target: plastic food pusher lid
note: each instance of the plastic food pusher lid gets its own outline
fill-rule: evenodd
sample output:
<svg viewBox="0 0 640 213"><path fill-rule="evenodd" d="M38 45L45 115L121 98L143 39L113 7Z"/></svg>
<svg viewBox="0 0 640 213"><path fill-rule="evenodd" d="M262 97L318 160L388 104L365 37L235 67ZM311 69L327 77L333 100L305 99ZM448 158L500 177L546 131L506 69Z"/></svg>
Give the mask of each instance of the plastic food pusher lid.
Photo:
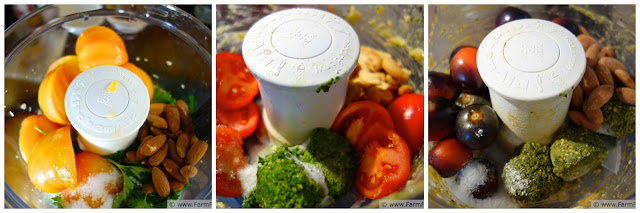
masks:
<svg viewBox="0 0 640 213"><path fill-rule="evenodd" d="M566 92L571 92L582 78L586 64L585 53L580 43L575 36L563 27L548 21L537 19L522 19L505 24L495 29L486 36L479 47L477 55L478 70L485 84L490 88L505 98L519 100L538 100L550 98Z"/></svg>
<svg viewBox="0 0 640 213"><path fill-rule="evenodd" d="M85 71L76 77L68 88L65 99L65 109L72 125L76 129L86 137L98 138L104 141L118 140L137 132L146 119L150 106L149 99L149 95L143 82L134 74L130 71L124 68L116 66L98 66Z"/></svg>
<svg viewBox="0 0 640 213"><path fill-rule="evenodd" d="M255 23L247 33L243 42L242 53L247 66L255 77L285 87L299 87L318 86L337 76L344 77L354 69L359 55L360 44L356 33L348 23L339 17L331 13L315 9L299 8L281 11L267 16Z"/></svg>

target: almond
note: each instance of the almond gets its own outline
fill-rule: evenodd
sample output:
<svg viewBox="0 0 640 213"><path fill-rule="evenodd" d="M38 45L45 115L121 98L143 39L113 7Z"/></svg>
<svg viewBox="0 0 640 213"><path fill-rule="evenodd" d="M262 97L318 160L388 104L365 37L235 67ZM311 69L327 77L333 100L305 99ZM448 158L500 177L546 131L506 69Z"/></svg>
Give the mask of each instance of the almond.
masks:
<svg viewBox="0 0 640 213"><path fill-rule="evenodd" d="M167 154L168 148L168 143L164 143L164 144L160 150L159 150L154 154L149 157L148 162L151 166L156 166L163 162Z"/></svg>
<svg viewBox="0 0 640 213"><path fill-rule="evenodd" d="M589 47L595 43L597 43L597 41L592 37L587 34L581 34L577 36L577 38L581 44L584 50L586 51L588 48Z"/></svg>
<svg viewBox="0 0 640 213"><path fill-rule="evenodd" d="M184 165L180 170L180 172L184 177L189 178L193 177L197 174L198 170L192 165Z"/></svg>
<svg viewBox="0 0 640 213"><path fill-rule="evenodd" d="M190 143L188 136L185 134L181 134L178 138L176 144L176 151L179 157L184 158L186 155L189 149Z"/></svg>
<svg viewBox="0 0 640 213"><path fill-rule="evenodd" d="M174 140L178 138L180 134L181 135L182 134L182 130L178 130L175 132L171 132L170 130L166 129L162 131L170 138L174 139Z"/></svg>
<svg viewBox="0 0 640 213"><path fill-rule="evenodd" d="M586 36L590 35L588 31L584 27L580 25L579 27L578 25L579 34L588 35Z"/></svg>
<svg viewBox="0 0 640 213"><path fill-rule="evenodd" d="M580 85L577 85L572 94L571 101L571 103L574 107L578 107L582 105L583 101L583 94L582 89Z"/></svg>
<svg viewBox="0 0 640 213"><path fill-rule="evenodd" d="M160 116L162 116L163 111L164 113L164 109L166 105L167 104L161 103L151 103L150 106L149 113L152 114Z"/></svg>
<svg viewBox="0 0 640 213"><path fill-rule="evenodd" d="M152 170L152 179L153 185L155 189L161 197L166 197L169 195L170 191L170 187L168 179L160 169L156 167L152 167L151 172Z"/></svg>
<svg viewBox="0 0 640 213"><path fill-rule="evenodd" d="M185 184L173 179L169 181L170 190L173 191L178 191L183 189L185 185Z"/></svg>
<svg viewBox="0 0 640 213"><path fill-rule="evenodd" d="M136 151L130 151L126 152L126 159L129 161L136 161Z"/></svg>
<svg viewBox="0 0 640 213"><path fill-rule="evenodd" d="M166 140L166 136L164 135L157 135L159 136L155 136L152 138L147 140L141 144L139 148L140 152L143 156L150 156L157 152L163 145L164 144Z"/></svg>
<svg viewBox="0 0 640 213"><path fill-rule="evenodd" d="M174 105L177 109L180 115L180 121L184 124L185 124L189 123L190 117L190 111L188 105L182 100L177 100L174 104Z"/></svg>
<svg viewBox="0 0 640 213"><path fill-rule="evenodd" d="M601 85L609 85L614 86L615 83L612 76L611 72L606 66L601 63L598 63L596 67L595 73L597 77L600 84Z"/></svg>
<svg viewBox="0 0 640 213"><path fill-rule="evenodd" d="M585 107L583 107L583 110L585 115L589 120L590 121L596 124L602 124L603 122L603 114L600 108L598 108L594 110L585 109ZM586 105L587 104L583 105L586 106Z"/></svg>
<svg viewBox="0 0 640 213"><path fill-rule="evenodd" d="M166 171L173 177L177 180L183 183L188 184L188 179L183 176L180 172L180 167L177 163L172 160L168 158L165 158L165 159L162 163Z"/></svg>
<svg viewBox="0 0 640 213"><path fill-rule="evenodd" d="M143 185L143 191L145 194L149 194L155 192L155 190L152 182L145 182Z"/></svg>
<svg viewBox="0 0 640 213"><path fill-rule="evenodd" d="M169 147L168 154L169 156L172 160L180 165L183 165L184 163L184 162L183 158L179 157L176 150L176 141L175 143L172 139L168 139Z"/></svg>
<svg viewBox="0 0 640 213"><path fill-rule="evenodd" d="M165 119L157 115L153 114L149 114L146 120L151 126L162 129L166 129L168 126L168 125Z"/></svg>
<svg viewBox="0 0 640 213"><path fill-rule="evenodd" d="M149 131L150 132L147 124L145 123L143 123L143 124L139 130L137 136L138 140L142 140L145 136L149 135Z"/></svg>
<svg viewBox="0 0 640 213"><path fill-rule="evenodd" d="M593 110L600 109L603 105L607 103L613 95L614 91L614 87L610 85L602 85L593 90L591 94L585 102L585 106L582 108L585 110Z"/></svg>
<svg viewBox="0 0 640 213"><path fill-rule="evenodd" d="M590 95L593 90L600 85L600 84L594 70L589 67L586 67L586 69L584 73L584 75L580 84L582 88L584 94L589 95Z"/></svg>
<svg viewBox="0 0 640 213"><path fill-rule="evenodd" d="M612 46L608 45L609 46L606 46L602 48L600 53L601 57L614 57L615 55L615 54L614 50Z"/></svg>
<svg viewBox="0 0 640 213"><path fill-rule="evenodd" d="M164 132L160 129L153 126L149 126L150 131L154 137L155 136L156 136L164 134Z"/></svg>
<svg viewBox="0 0 640 213"><path fill-rule="evenodd" d="M621 87L616 89L616 94L619 100L620 100L624 103L631 105L635 105L635 90L630 88L625 87Z"/></svg>
<svg viewBox="0 0 640 213"><path fill-rule="evenodd" d="M194 134L192 135L191 136L190 141L190 145L193 146L196 142L200 142L199 141L198 137Z"/></svg>
<svg viewBox="0 0 640 213"><path fill-rule="evenodd" d="M590 121L588 119L582 112L573 110L570 110L568 113L569 117L573 122L582 127L589 130L593 131L597 131L601 126L601 124L597 124Z"/></svg>
<svg viewBox="0 0 640 213"><path fill-rule="evenodd" d="M627 87L635 89L635 83L633 79L631 78L626 70L618 69L617 69L613 71L613 73L620 82L621 82Z"/></svg>
<svg viewBox="0 0 640 213"><path fill-rule="evenodd" d="M180 128L180 115L176 107L168 105L165 109L164 111L167 124L168 124L168 128L171 132L175 132L179 130Z"/></svg>
<svg viewBox="0 0 640 213"><path fill-rule="evenodd" d="M592 67L593 67L597 64L599 57L600 52L602 48L601 44L595 43L588 47L588 48L585 53L586 57L587 66Z"/></svg>
<svg viewBox="0 0 640 213"><path fill-rule="evenodd" d="M620 69L625 71L626 73L627 71L627 70L625 66L621 62L614 58L608 57L601 57L598 62L603 64L609 68L609 70L613 70Z"/></svg>
<svg viewBox="0 0 640 213"><path fill-rule="evenodd" d="M188 165L193 165L197 163L207 151L208 145L206 142L196 142L196 143L192 145L187 154L185 160L185 164Z"/></svg>

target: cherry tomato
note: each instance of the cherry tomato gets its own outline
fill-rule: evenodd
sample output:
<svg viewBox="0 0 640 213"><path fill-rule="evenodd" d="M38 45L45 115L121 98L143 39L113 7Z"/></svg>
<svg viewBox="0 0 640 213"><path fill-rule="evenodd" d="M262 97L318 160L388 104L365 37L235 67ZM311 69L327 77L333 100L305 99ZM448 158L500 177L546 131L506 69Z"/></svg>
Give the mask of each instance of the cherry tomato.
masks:
<svg viewBox="0 0 640 213"><path fill-rule="evenodd" d="M61 127L64 126L48 120L44 115L31 115L24 119L21 124L19 132L19 145L20 151L24 160L28 163L29 158L32 150L34 146L44 138L46 133L52 132Z"/></svg>
<svg viewBox="0 0 640 213"><path fill-rule="evenodd" d="M216 96L217 106L226 109L236 109L248 105L258 93L259 90L257 80L249 71L241 55L229 52L224 52L216 54Z"/></svg>
<svg viewBox="0 0 640 213"><path fill-rule="evenodd" d="M75 156L71 139L71 126L64 126L52 132L48 132L42 140L34 146L27 166L28 176L35 187L43 192L52 193L56 193L61 191L66 188L75 188L77 185L77 174Z"/></svg>
<svg viewBox="0 0 640 213"><path fill-rule="evenodd" d="M96 26L85 29L78 38L76 42L75 50L79 61L80 70L84 71L93 67L103 65L111 65L118 66L123 64L128 61L128 55L124 43L119 35L115 31L103 26Z"/></svg>
<svg viewBox="0 0 640 213"><path fill-rule="evenodd" d="M429 71L428 76L428 98L435 97L441 97L445 98L450 101L452 101L457 93L458 93L457 88L452 79L450 75L443 73L433 71Z"/></svg>
<svg viewBox="0 0 640 213"><path fill-rule="evenodd" d="M237 109L231 110L217 109L216 118L216 124L225 125L234 129L238 131L243 139L249 137L256 130L258 122L259 116L258 108L255 102L251 101L247 106Z"/></svg>
<svg viewBox="0 0 640 213"><path fill-rule="evenodd" d="M358 139L365 133L366 129L376 123L379 123L386 128L393 130L394 128L393 121L385 108L375 102L367 101L358 101L349 105L338 114L330 129L332 131L345 136L350 141L354 148L358 151L364 146Z"/></svg>
<svg viewBox="0 0 640 213"><path fill-rule="evenodd" d="M484 83L481 78L477 68L476 58L477 52L477 48L473 47L465 47L458 50L451 60L450 67L450 73L453 81L460 87L465 91L471 92L479 89L483 87Z"/></svg>
<svg viewBox="0 0 640 213"><path fill-rule="evenodd" d="M143 82L148 91L150 99L151 100L153 99L154 91L154 86L152 80L148 74L143 70L133 64L129 62L124 63L120 66L130 71L140 78Z"/></svg>
<svg viewBox="0 0 640 213"><path fill-rule="evenodd" d="M368 129L362 139L367 141L360 158L359 167L356 173L356 179L355 186L357 191L364 196L371 199L376 199L386 196L402 187L407 181L410 171L410 156L409 149L400 136L393 131L383 126L379 123L375 123L372 127Z"/></svg>
<svg viewBox="0 0 640 213"><path fill-rule="evenodd" d="M472 151L463 144L454 138L450 138L442 141L437 144L430 150L429 155L429 164L444 178L451 177L459 171L464 167L466 163L470 161L472 157Z"/></svg>
<svg viewBox="0 0 640 213"><path fill-rule="evenodd" d="M387 108L390 115L394 123L394 131L399 134L408 145L411 155L414 156L424 144L424 96L417 94L406 94L395 99Z"/></svg>
<svg viewBox="0 0 640 213"><path fill-rule="evenodd" d="M97 175L102 174L108 174L114 172L120 172L117 168L104 158L91 152L84 151L75 155L78 182L79 184L78 188L74 189L67 188L61 192L63 200L68 203L77 201L81 199L91 208L99 208L104 204L106 197L103 193L89 193L77 189L81 187ZM104 184L104 191L109 195L114 196L122 190L123 186L123 180L121 175L117 178L110 179L109 182L105 183L98 181L92 184Z"/></svg>
<svg viewBox="0 0 640 213"><path fill-rule="evenodd" d="M237 173L239 168L246 166L246 157L243 155L242 142L239 132L229 127L218 125L216 128L216 194L220 196L229 197L238 197L242 195L242 188L240 180Z"/></svg>
<svg viewBox="0 0 640 213"><path fill-rule="evenodd" d="M64 105L64 101L67 89L73 79L74 75L69 73L74 71L70 69L66 69L67 65L61 62L58 66L52 69L46 74L39 87L38 94L38 103L45 116L50 120L56 123L64 125L71 125L67 117ZM73 63L73 60L69 60L68 63Z"/></svg>

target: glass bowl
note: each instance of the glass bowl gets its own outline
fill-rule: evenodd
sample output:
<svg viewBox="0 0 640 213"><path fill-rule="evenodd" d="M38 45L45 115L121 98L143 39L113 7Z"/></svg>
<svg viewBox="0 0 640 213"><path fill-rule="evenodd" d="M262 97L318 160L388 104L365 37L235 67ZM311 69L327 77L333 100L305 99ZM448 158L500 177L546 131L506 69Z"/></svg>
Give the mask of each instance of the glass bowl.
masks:
<svg viewBox="0 0 640 213"><path fill-rule="evenodd" d="M38 86L44 77L50 64L61 56L75 54L75 42L79 31L91 25L99 25L106 26L116 31L123 39L131 62L145 71L152 77L154 84L170 92L174 98L186 100L188 95L193 95L195 99L195 111L192 115L198 138L212 144L211 76L211 55L212 39L211 30L191 15L173 6L118 6L112 5L100 6L87 12L69 13L67 4L62 6L45 6L19 20L5 31L5 65L4 69L5 95L4 105L5 138L4 142L5 152L5 206L9 208L42 208L51 207L51 199L36 189L29 180L26 169L26 164L20 154L18 146L18 134L21 122L27 115L40 113L37 97ZM200 172L191 179L191 183L181 196L183 200L210 200L212 195L211 144L200 162L196 166Z"/></svg>
<svg viewBox="0 0 640 213"><path fill-rule="evenodd" d="M407 69L412 72L409 80L413 86L414 93L424 94L424 68L423 63L424 31L424 14L422 5L353 5L227 5L216 5L216 52L233 52L241 54L243 37L251 26L261 18L273 12L296 7L315 8L331 12L348 21L352 26L358 35L361 45L366 45L390 53L394 59L399 59ZM382 199L407 200L424 200L424 155L421 150L412 161L412 168L408 181L402 189ZM380 205L377 200L364 199L353 190L336 200L332 207L372 207L376 208ZM218 208L239 208L242 204L242 198L231 198L216 196L216 204ZM257 138L254 137L244 141L244 145L254 143Z"/></svg>
<svg viewBox="0 0 640 213"><path fill-rule="evenodd" d="M449 73L449 57L454 48L463 45L479 46L484 37L494 28L494 21L497 15L507 5L429 5L428 48L429 70ZM633 75L635 75L635 7L631 5L610 5L606 6L586 5L554 6L538 5L514 5L528 12L534 18L549 20L558 17L565 17L585 27L589 33L603 44L613 46L616 58L623 62ZM590 208L592 200L620 200L635 199L635 168L636 162L635 155L635 131L626 137L617 139L622 154L619 163L619 171L615 173L601 166L587 175L574 181L566 182L562 190L544 201L535 203L526 203L526 207L577 207ZM449 191L448 184L450 180L441 178L433 168L429 166L429 193L428 204L430 208L475 207L461 201ZM434 146L429 141L429 147Z"/></svg>

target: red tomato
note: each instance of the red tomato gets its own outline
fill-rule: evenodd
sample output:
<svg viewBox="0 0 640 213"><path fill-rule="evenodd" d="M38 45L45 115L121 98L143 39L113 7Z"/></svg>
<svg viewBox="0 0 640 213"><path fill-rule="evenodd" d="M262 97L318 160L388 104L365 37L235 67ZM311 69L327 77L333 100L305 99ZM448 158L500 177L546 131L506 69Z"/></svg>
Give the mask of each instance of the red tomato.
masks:
<svg viewBox="0 0 640 213"><path fill-rule="evenodd" d="M362 136L366 129L376 123L380 123L384 127L392 130L394 129L393 122L389 114L383 106L371 101L358 101L349 105L338 114L332 125L331 130L332 131L345 136L351 143L355 149L359 151L364 145L360 143L359 138Z"/></svg>
<svg viewBox="0 0 640 213"><path fill-rule="evenodd" d="M220 196L229 197L238 197L242 195L242 187L237 173L238 169L244 167L246 164L246 157L243 155L242 142L239 132L227 126L218 125L216 128L216 194Z"/></svg>
<svg viewBox="0 0 640 213"><path fill-rule="evenodd" d="M391 117L393 120L395 132L399 134L408 145L412 157L416 154L424 144L424 96L417 94L406 94L395 99L387 108Z"/></svg>
<svg viewBox="0 0 640 213"><path fill-rule="evenodd" d="M258 93L258 84L256 79L249 71L241 55L235 53L224 52L216 54L216 99L218 106L224 109L237 109L249 104Z"/></svg>
<svg viewBox="0 0 640 213"><path fill-rule="evenodd" d="M472 150L467 147L455 138L450 138L444 140L440 142L430 150L428 158L430 165L444 178L450 177L454 175L464 167L466 163L470 161L473 157Z"/></svg>
<svg viewBox="0 0 640 213"><path fill-rule="evenodd" d="M251 101L247 106L237 109L231 110L217 109L216 118L216 124L225 125L234 129L238 131L243 139L249 137L256 130L258 122L259 115L258 108L255 102Z"/></svg>
<svg viewBox="0 0 640 213"><path fill-rule="evenodd" d="M410 156L409 149L400 136L393 131L384 127L380 124L374 124L365 134L362 139L368 142L363 149L356 177L355 187L358 192L367 198L374 199L380 198L398 190L406 183L410 172Z"/></svg>

